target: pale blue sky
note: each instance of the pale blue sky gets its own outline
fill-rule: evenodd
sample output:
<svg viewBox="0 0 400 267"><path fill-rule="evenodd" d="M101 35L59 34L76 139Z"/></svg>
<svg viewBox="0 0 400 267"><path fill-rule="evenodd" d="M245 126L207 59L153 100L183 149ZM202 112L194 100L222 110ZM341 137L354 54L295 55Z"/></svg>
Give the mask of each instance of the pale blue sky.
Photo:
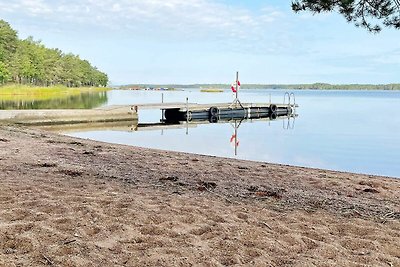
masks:
<svg viewBox="0 0 400 267"><path fill-rule="evenodd" d="M382 33L375 35L345 22L344 18L335 14L322 14L314 16L307 13L295 14L290 10L291 0L150 0L0 0L0 17L9 22L22 38L31 35L49 47L57 47L64 51L80 55L108 74L112 84L141 83L229 83L234 79L235 71L240 71L242 83L308 83L317 82L340 83L400 83L400 31L385 28Z"/></svg>

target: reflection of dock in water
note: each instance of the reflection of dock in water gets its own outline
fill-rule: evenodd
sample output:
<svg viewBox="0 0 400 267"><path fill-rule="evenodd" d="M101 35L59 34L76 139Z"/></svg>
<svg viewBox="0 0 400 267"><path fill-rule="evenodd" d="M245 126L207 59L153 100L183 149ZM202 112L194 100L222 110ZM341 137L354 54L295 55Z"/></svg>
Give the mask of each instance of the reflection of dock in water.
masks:
<svg viewBox="0 0 400 267"><path fill-rule="evenodd" d="M103 131L123 131L121 132L133 131L137 126L137 121L118 121L114 122L97 122L81 123L63 124L59 124L39 125L34 127L53 132L61 133L80 132Z"/></svg>
<svg viewBox="0 0 400 267"><path fill-rule="evenodd" d="M139 123L136 121L128 121L106 122L84 123L63 124L47 125L41 125L36 127L46 130L56 132L61 132L65 133L70 132L78 132L101 131L119 131L126 132L149 131L196 128L200 125L211 124L210 120L200 119L202 120L180 121L170 122L164 121L153 123ZM277 120L283 120L294 119L298 116L294 114L288 116L279 116L275 119L271 119L270 117L247 119L222 119L215 123L234 123L239 121L246 122L266 121L265 122Z"/></svg>
<svg viewBox="0 0 400 267"><path fill-rule="evenodd" d="M187 136L189 133L189 129L197 128L198 126L210 124L216 125L217 124L230 124L233 129L233 134L230 136L229 141L234 148L234 156L238 155L238 148L240 143L239 138L239 127L244 123L264 122L277 121L282 121L284 130L294 129L294 122L297 116L296 114L290 114L292 115L279 116L275 118L268 117L248 119L243 118L239 119L221 119L216 122L211 122L207 119L193 119L190 121L180 121L172 122L164 121L153 123L137 123L137 120L133 123L125 121L101 123L88 123L70 124L48 125L37 126L44 130L60 133L82 132L103 131L135 132L156 131L160 131L163 136L164 131L176 129L180 129L186 131Z"/></svg>

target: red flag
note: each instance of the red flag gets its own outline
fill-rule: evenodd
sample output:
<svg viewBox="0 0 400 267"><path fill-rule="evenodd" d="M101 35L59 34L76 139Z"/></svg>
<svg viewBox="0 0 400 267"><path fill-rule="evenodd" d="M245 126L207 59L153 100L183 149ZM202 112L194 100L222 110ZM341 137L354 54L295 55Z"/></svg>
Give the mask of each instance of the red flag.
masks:
<svg viewBox="0 0 400 267"><path fill-rule="evenodd" d="M236 89L234 85L232 83L231 88L231 90L235 93L236 93Z"/></svg>
<svg viewBox="0 0 400 267"><path fill-rule="evenodd" d="M235 94L237 92L236 88L237 87L235 86L240 87L241 83L240 85L240 81L238 81L231 84L231 89Z"/></svg>

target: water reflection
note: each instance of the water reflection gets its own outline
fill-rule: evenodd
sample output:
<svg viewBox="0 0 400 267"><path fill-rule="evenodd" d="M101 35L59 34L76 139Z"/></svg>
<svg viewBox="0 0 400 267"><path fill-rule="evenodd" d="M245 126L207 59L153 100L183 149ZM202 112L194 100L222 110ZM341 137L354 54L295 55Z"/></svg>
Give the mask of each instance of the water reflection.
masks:
<svg viewBox="0 0 400 267"><path fill-rule="evenodd" d="M134 131L137 127L137 121L118 121L114 122L107 122L85 123L61 124L47 125L43 125L33 126L33 127L44 130L57 133L61 133L66 134L76 132L80 132L103 131L111 131L130 132Z"/></svg>
<svg viewBox="0 0 400 267"><path fill-rule="evenodd" d="M16 100L10 101L0 100L0 110L27 109L90 109L98 107L103 105L107 103L108 99L107 92L98 92L94 93L83 93L79 95L70 96L62 98L58 98L46 100Z"/></svg>
<svg viewBox="0 0 400 267"><path fill-rule="evenodd" d="M283 129L286 130L294 130L295 124L295 119L297 115L292 115L294 116L288 116L282 120L283 122Z"/></svg>
<svg viewBox="0 0 400 267"><path fill-rule="evenodd" d="M198 124L162 125L145 128L137 125L124 125L119 131L115 126L111 131L108 128L69 132L68 135L113 143L152 148L250 160L335 170L400 177L400 116L385 116L385 114L397 114L400 103L400 91L339 91L304 90L296 92L296 102L302 103L299 111L302 119L285 118L278 121L243 121L238 132L238 155L234 157L233 145L230 141L234 131L230 123ZM180 102L188 96L190 101L202 104L227 102L232 96L230 91L217 94L208 94L191 88L190 90L162 92L158 91L123 91L117 90L109 91L107 105L131 105L135 103L160 103L164 92L164 102ZM248 103L265 102L281 103L285 91L275 90L250 89L242 91L241 100ZM139 110L139 123L160 121L160 110Z"/></svg>
<svg viewBox="0 0 400 267"><path fill-rule="evenodd" d="M291 114L272 118L268 116L250 119L246 118L221 119L216 122L211 122L205 119L201 120L179 121L172 122L170 121L163 121L151 123L143 123L124 121L118 122L96 123L67 124L61 125L36 126L38 128L50 131L75 136L83 137L90 136L95 139L114 143L140 145L134 141L138 136L139 133L144 134L143 137L147 137L149 142L148 147L162 149L166 148L162 145L158 144L161 140L154 135L163 136L167 141L170 136L176 135L178 137L184 135L188 137L190 141L190 145L182 143L182 149L177 149L177 151L188 152L193 152L194 147L198 145L196 141L199 137L199 131L203 131L210 126L214 129L226 129L222 131L217 130L218 135L208 140L200 140L203 141L208 141L214 145L210 146L214 149L221 149L225 151L224 154L218 156L227 156L229 155L238 156L241 143L240 128L247 124L261 123L265 125L278 124L282 121L284 125L291 125L286 129L293 129L295 120L297 116L296 114ZM244 139L246 139L248 134L248 129L244 129ZM212 155L216 152L210 149L210 153L201 153ZM249 145L248 140L244 140L245 145ZM209 146L205 145L202 147L206 148ZM121 135L126 136L121 139ZM267 135L267 131L263 134ZM218 144L214 142L218 140Z"/></svg>

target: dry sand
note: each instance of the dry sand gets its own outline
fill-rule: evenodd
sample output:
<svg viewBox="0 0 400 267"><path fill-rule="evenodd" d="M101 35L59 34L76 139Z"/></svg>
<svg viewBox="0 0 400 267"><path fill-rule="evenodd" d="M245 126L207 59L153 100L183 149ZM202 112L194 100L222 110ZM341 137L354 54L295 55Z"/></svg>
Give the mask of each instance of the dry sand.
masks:
<svg viewBox="0 0 400 267"><path fill-rule="evenodd" d="M227 159L115 145L67 137L41 131L12 126L0 126L0 266L227 266L234 265L257 266L400 266L400 180L389 178Z"/></svg>

